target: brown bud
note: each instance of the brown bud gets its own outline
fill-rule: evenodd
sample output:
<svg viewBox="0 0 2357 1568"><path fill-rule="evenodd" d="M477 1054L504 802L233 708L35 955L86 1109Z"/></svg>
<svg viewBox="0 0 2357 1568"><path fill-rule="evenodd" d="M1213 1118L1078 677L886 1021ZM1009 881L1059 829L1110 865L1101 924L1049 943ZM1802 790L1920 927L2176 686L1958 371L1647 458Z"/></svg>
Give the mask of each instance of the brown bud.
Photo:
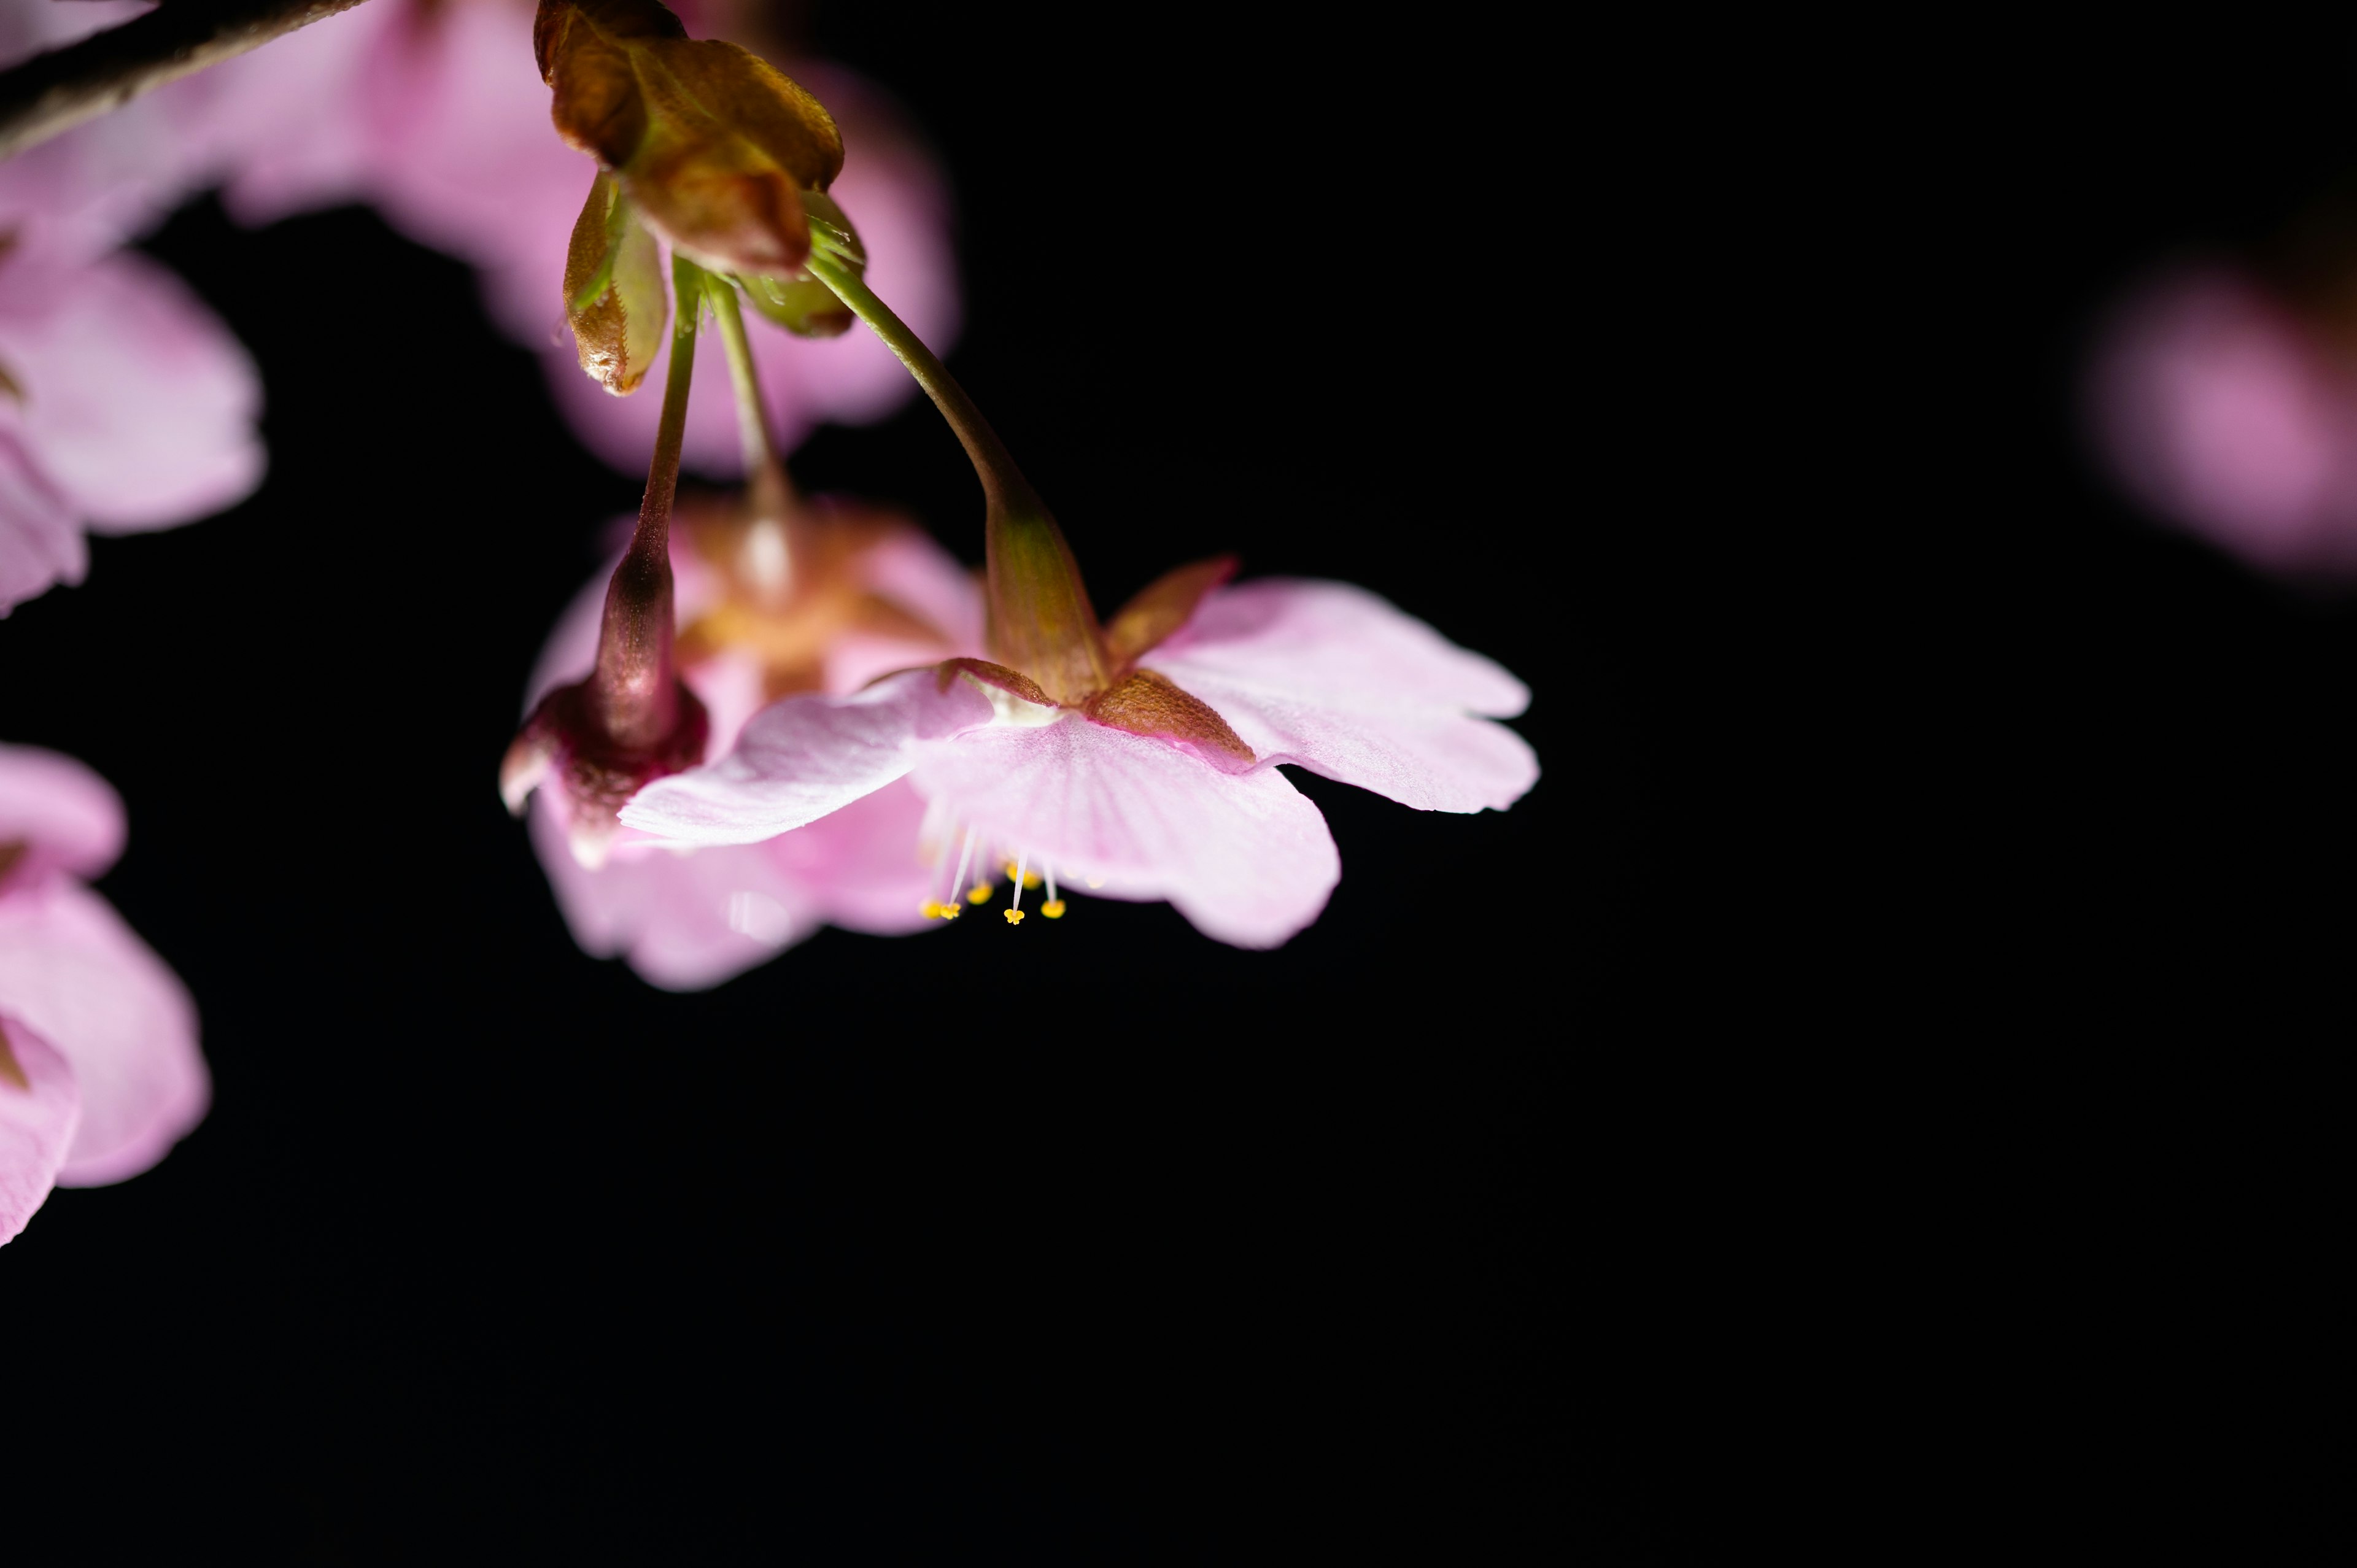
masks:
<svg viewBox="0 0 2357 1568"><path fill-rule="evenodd" d="M842 167L842 142L831 118L814 98L759 58L731 43L687 39L675 16L653 0L541 0L534 43L544 78L553 89L552 121L568 143L597 156L659 233L700 264L719 272L791 274L799 270L811 244L802 193L824 190Z"/></svg>
<svg viewBox="0 0 2357 1568"><path fill-rule="evenodd" d="M642 223L611 176L600 170L571 236L564 281L568 313L583 370L615 395L626 395L639 387L662 341L670 310L661 257L651 231Z"/></svg>

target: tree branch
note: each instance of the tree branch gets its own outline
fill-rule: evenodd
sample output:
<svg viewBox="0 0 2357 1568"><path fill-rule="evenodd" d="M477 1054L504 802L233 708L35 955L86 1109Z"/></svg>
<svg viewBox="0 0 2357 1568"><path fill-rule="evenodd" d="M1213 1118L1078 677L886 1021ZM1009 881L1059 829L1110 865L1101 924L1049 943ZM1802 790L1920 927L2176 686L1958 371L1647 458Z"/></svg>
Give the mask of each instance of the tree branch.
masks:
<svg viewBox="0 0 2357 1568"><path fill-rule="evenodd" d="M37 55L0 73L0 158L5 158L128 101L145 91L262 45L299 27L350 7L360 0L167 0L156 10L67 47ZM33 4L55 4L58 0L27 0Z"/></svg>

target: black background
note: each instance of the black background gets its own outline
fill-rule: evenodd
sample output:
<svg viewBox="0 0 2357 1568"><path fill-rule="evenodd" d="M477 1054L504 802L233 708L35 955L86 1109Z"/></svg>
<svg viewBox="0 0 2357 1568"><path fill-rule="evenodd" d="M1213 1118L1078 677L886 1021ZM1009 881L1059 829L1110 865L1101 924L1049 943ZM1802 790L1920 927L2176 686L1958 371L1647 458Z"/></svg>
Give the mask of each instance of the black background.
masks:
<svg viewBox="0 0 2357 1568"><path fill-rule="evenodd" d="M894 89L940 147L959 192L968 328L952 360L1060 517L1102 607L1174 564L1234 547L1247 570L1358 581L1525 677L1544 780L1511 814L1428 816L1293 771L1334 825L1346 876L1322 920L1273 956L1211 944L1168 908L1082 900L1060 925L885 941L831 932L712 993L673 997L576 951L492 779L535 649L640 486L586 456L550 410L534 362L485 324L468 273L349 209L247 233L200 200L149 242L228 318L264 369L272 474L255 499L198 527L93 546L91 576L0 621L5 736L84 757L125 794L132 845L101 886L194 989L217 1085L210 1118L155 1172L113 1189L60 1192L0 1259L12 1408L41 1412L59 1483L16 1487L11 1527L121 1544L177 1530L302 1561L414 1560L479 1544L548 1555L827 1562L1341 1561L1424 1540L1469 1563L1641 1551L1672 1527L1701 1378L1737 1301L1709 1064L1724 1038L1667 1025L1719 985L1713 892L1664 828L1696 628L1693 521L1629 478L1681 462L1593 253L1631 250L1632 166L1579 163L1564 92L1510 28L1380 32L1337 13L1186 17L1132 32L1088 13L844 4L816 14L808 38ZM973 478L937 417L917 401L885 424L821 433L791 460L800 482L905 502L966 560L980 551ZM2113 547L2251 597L2210 564L2114 529Z"/></svg>

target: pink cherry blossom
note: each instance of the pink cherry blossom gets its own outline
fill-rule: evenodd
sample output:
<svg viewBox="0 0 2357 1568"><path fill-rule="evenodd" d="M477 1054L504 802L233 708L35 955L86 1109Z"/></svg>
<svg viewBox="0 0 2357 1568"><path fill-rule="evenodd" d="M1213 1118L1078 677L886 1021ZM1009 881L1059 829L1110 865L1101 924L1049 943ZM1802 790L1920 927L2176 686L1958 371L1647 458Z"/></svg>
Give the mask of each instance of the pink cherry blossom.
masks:
<svg viewBox="0 0 2357 1568"><path fill-rule="evenodd" d="M83 262L45 248L38 232L21 229L18 247L0 263L0 614L58 582L79 583L87 566L83 532L124 533L169 527L221 511L250 493L262 478L265 455L255 426L262 395L255 368L226 327L167 269L136 253L120 252Z"/></svg>
<svg viewBox="0 0 2357 1568"><path fill-rule="evenodd" d="M94 1186L123 1180L155 1165L203 1116L210 1096L193 1004L177 976L81 879L100 873L119 854L124 832L121 802L102 779L73 759L38 748L0 745L0 1243L17 1234L53 1185Z"/></svg>
<svg viewBox="0 0 2357 1568"><path fill-rule="evenodd" d="M167 107L142 101L0 162L0 615L57 583L79 583L88 566L84 531L120 533L173 526L222 510L255 489L265 463L257 430L260 386L253 363L222 323L167 269L117 248L182 198L193 156L183 146ZM17 59L145 10L104 1L84 5L11 5L0 18L0 59Z"/></svg>
<svg viewBox="0 0 2357 1568"><path fill-rule="evenodd" d="M625 826L683 844L747 844L794 833L905 779L930 807L920 846L933 864L942 908L954 908L970 867L1014 864L1046 879L1051 914L1061 914L1060 881L1116 898L1169 901L1205 934L1240 947L1276 947L1316 918L1340 876L1339 855L1321 814L1275 768L1288 762L1423 809L1460 811L1506 808L1536 781L1537 761L1525 742L1494 720L1522 712L1528 691L1509 673L1363 590L1338 583L1268 580L1211 591L1188 623L1144 661L1211 705L1256 755L1249 765L1211 747L1101 725L1075 709L1045 706L944 668L900 673L853 694L794 697L762 710L719 761L650 784L620 813Z"/></svg>
<svg viewBox="0 0 2357 1568"><path fill-rule="evenodd" d="M2254 279L2231 267L2206 264L2182 267L2147 283L2116 309L2100 331L2087 381L2088 415L2099 451L2124 487L2164 519L2264 569L2299 574L2357 575L2357 353L2273 296Z"/></svg>
<svg viewBox="0 0 2357 1568"><path fill-rule="evenodd" d="M897 934L922 928L931 876L917 850L926 807L907 784L879 790L807 830L759 843L690 850L627 832L606 845L599 865L585 865L554 790L543 786L531 808L531 837L575 939L592 955L623 957L648 982L674 991L707 988L766 961L828 924L871 934ZM796 564L771 532L733 527L724 507L688 505L673 521L671 550L680 626L737 625L726 609L753 602L757 630L791 614L816 613L809 590L760 616L758 588L828 570L838 582L805 585L879 598L941 635L922 638L890 628L863 630L855 620L823 640L816 679L823 692L851 693L880 675L978 648L982 633L981 596L971 577L922 532L904 523L843 515L823 502L800 504L813 529L858 528L862 543L830 567L814 559ZM746 723L769 699L770 671L751 641L720 636L681 662L682 677L707 711L713 756L730 747ZM594 662L611 563L593 577L560 619L533 673L524 711L532 712L549 691L586 677Z"/></svg>
<svg viewBox="0 0 2357 1568"><path fill-rule="evenodd" d="M408 236L475 264L493 318L518 341L539 351L558 404L591 449L625 471L642 471L653 443L660 397L614 397L581 371L565 320L562 282L567 242L596 170L593 161L558 140L532 47L533 0L461 0L455 4L372 0L208 72L179 111L224 178L230 209L249 223L345 201L369 200ZM955 338L958 311L946 190L937 166L880 91L843 69L815 61L786 61L790 72L825 103L843 131L847 159L831 192L856 221L872 258L869 274L936 343ZM822 421L872 421L896 409L913 389L892 354L865 332L813 342L757 322L753 350L774 427L789 447ZM683 460L690 470L726 478L744 472L738 433L727 399L691 402ZM663 384L660 354L649 384Z"/></svg>

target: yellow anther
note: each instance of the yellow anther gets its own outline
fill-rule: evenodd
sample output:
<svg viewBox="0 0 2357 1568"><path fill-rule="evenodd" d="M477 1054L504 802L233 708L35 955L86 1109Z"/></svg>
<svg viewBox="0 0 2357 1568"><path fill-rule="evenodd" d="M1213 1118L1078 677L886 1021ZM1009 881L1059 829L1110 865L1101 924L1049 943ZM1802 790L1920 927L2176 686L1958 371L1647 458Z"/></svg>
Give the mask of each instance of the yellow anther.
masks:
<svg viewBox="0 0 2357 1568"><path fill-rule="evenodd" d="M944 904L938 907L940 917L945 920L955 920L963 912L955 904Z"/></svg>
<svg viewBox="0 0 2357 1568"><path fill-rule="evenodd" d="M1009 908L1003 912L1007 922L1012 926L1019 925L1025 919L1025 912L1018 909Z"/></svg>
<svg viewBox="0 0 2357 1568"><path fill-rule="evenodd" d="M1047 918L1053 919L1061 918L1065 912L1066 906L1064 901L1060 898L1047 901L1040 906L1039 912Z"/></svg>
<svg viewBox="0 0 2357 1568"><path fill-rule="evenodd" d="M927 918L936 918L943 913L943 907L932 900L927 899L920 908L920 917Z"/></svg>
<svg viewBox="0 0 2357 1568"><path fill-rule="evenodd" d="M1037 888L1042 884L1039 872L1019 868L1017 862L1010 860L1004 864L1004 874L1011 880L1020 875L1022 885L1026 889Z"/></svg>
<svg viewBox="0 0 2357 1568"><path fill-rule="evenodd" d="M978 906L989 901L994 890L993 885L988 883L976 883L967 891L966 897L968 903Z"/></svg>

